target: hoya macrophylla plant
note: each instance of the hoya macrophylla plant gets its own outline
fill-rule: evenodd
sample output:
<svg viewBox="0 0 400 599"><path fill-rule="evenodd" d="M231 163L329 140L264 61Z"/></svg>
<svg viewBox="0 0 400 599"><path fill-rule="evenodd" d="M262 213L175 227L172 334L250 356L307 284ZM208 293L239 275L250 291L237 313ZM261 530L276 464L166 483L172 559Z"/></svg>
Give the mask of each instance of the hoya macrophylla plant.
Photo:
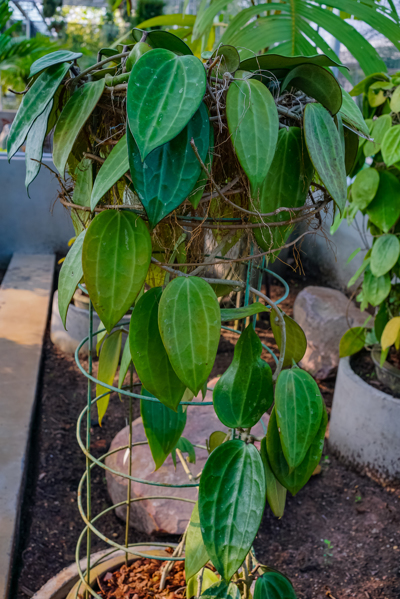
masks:
<svg viewBox="0 0 400 599"><path fill-rule="evenodd" d="M236 47L223 45L200 61L182 39L166 31L134 31L123 51L101 48L98 63L80 72L76 55L57 52L34 63L35 80L25 94L9 136L9 156L26 143L27 188L38 173L45 133L54 129L54 160L60 185L60 201L70 212L77 236L62 266L59 279L59 309L64 325L68 326L68 307L79 284L86 292L102 323L97 335L98 372L96 381L96 406L103 427L112 390L140 401L142 422L156 471L163 466L169 455L184 468L191 486L200 486L190 522L174 555L186 555L187 596L247 598L255 581L254 597L296 597L291 582L259 563L252 547L266 503L277 517L283 516L287 490L295 495L308 481L321 457L327 417L320 391L310 375L296 367L308 347L302 329L261 291L262 276L254 286L254 272L264 273L265 263L274 260L281 247L295 245L286 239L300 221L311 224L301 237L321 227L323 210L332 202L341 214L346 200L346 173L351 169L366 126L356 106L340 87L329 69L337 64L326 55L289 57L271 54L242 60ZM213 389L213 406L224 430L215 430L205 442L209 455L201 474L189 471L199 450L185 435L188 405L201 409L217 353L222 328L234 320L241 331L232 362ZM256 315L268 311L279 354L272 369L266 361L256 327ZM262 439L253 434L254 427L272 406L268 429ZM142 389L134 393L124 380L134 366ZM224 299L244 290L245 301L232 309ZM248 265L246 279L235 266ZM213 267L218 265L222 278L216 278ZM128 484L127 511L132 501ZM128 546L111 543L128 553ZM166 567L160 584L165 586Z"/></svg>

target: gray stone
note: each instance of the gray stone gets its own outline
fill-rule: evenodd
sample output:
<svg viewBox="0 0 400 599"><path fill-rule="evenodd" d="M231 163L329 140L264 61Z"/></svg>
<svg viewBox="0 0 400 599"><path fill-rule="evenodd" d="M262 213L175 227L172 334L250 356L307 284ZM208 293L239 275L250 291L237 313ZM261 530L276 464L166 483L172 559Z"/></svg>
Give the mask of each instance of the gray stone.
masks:
<svg viewBox="0 0 400 599"><path fill-rule="evenodd" d="M161 496L169 496L197 501L197 488L168 488L132 482L131 487L132 498L141 498L152 495L152 499L136 501L131 504L130 522L133 527L148 534L159 532L182 535L189 520L193 507L192 503L170 499L162 499ZM189 480L179 461L175 470L171 455L155 473L154 464L149 447L146 443L132 448L132 476L154 482L160 482L168 484L187 484ZM213 406L189 406L187 410L187 422L183 435L193 443L205 446L206 440L214 430L227 431L215 414ZM106 475L109 494L114 504L126 501L128 480L107 471ZM128 460L127 449L123 449L106 458L106 465L117 472L128 473ZM187 464L195 477L204 467L208 454L206 450L196 448L196 464ZM110 450L127 447L128 443L129 427L127 426L118 433L112 442ZM147 441L140 417L132 423L133 443ZM251 431L257 436L265 435L262 424L258 423ZM117 516L126 519L126 506L116 508ZM205 401L212 401L212 391L208 391ZM209 381L209 387L213 387L218 379ZM266 427L268 422L267 414L262 418Z"/></svg>
<svg viewBox="0 0 400 599"><path fill-rule="evenodd" d="M330 376L339 364L339 344L342 336L350 327L363 325L369 314L362 312L340 291L326 287L309 286L302 290L296 298L293 309L294 320L302 327L307 339L307 351L299 365L318 379L324 379Z"/></svg>
<svg viewBox="0 0 400 599"><path fill-rule="evenodd" d="M336 382L330 422L329 444L333 451L339 455L345 461L363 468L367 468L391 478L400 478L400 400L375 388L364 381L352 370L349 358L342 358L340 362Z"/></svg>

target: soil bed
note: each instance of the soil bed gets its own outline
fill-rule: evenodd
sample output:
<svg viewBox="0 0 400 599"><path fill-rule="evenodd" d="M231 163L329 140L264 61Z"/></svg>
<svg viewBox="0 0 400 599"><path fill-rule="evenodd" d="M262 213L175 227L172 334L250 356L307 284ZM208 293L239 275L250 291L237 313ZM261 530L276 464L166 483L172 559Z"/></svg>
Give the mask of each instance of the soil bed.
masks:
<svg viewBox="0 0 400 599"><path fill-rule="evenodd" d="M351 357L350 362L351 367L356 374L363 380L375 388L396 398L400 398L400 393L395 393L388 387L378 380L376 375L375 366L371 357L371 352L367 350L363 350ZM398 369L399 365L397 353L391 351L388 361Z"/></svg>
<svg viewBox="0 0 400 599"><path fill-rule="evenodd" d="M367 477L354 473L325 452L322 461L322 469L295 498L288 497L285 514L280 521L266 508L260 531L254 544L257 557L262 563L278 569L291 578L299 599L340 599L348 597L359 599L398 599L400 595L400 519L399 514L400 488L385 487ZM20 556L13 599L26 599L63 568L73 562L76 542L83 525L77 507L77 488L85 467L85 458L78 446L75 435L76 418L86 403L87 385L72 357L64 355L53 346L47 336L44 348L43 371L29 469L29 478L22 518ZM115 434L126 425L127 406L113 395L102 428L92 426L92 452L98 457L107 450ZM92 480L92 513L97 514L111 504L106 489L104 472L95 468ZM212 377L223 373L232 360L237 334L223 332ZM100 529L109 538L124 544L124 523L110 511L101 521ZM290 316L294 299L302 288L317 282L300 277L287 277L291 292L281 306ZM257 325L261 340L274 348L273 338L269 325L268 315L263 314ZM320 384L329 412L333 395L334 377ZM131 529L129 542L166 541L165 537L150 538ZM282 287L274 282L268 292L273 299L282 294ZM97 551L106 546L93 535L92 550ZM139 404L134 402L134 419L139 415ZM168 542L178 542L177 538L167 536ZM265 351L263 356L271 363L271 358Z"/></svg>

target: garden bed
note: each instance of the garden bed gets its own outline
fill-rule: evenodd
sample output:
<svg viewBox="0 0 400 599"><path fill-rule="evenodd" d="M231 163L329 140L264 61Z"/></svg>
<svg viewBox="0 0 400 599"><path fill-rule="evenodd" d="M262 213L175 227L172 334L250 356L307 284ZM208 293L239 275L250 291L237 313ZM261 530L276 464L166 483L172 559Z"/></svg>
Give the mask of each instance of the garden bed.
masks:
<svg viewBox="0 0 400 599"><path fill-rule="evenodd" d="M400 398L400 394L394 394L391 389L378 380L375 369L375 366L372 359L370 351L364 349L351 357L350 364L354 372L363 380L378 390L398 398ZM389 362L398 368L398 364L394 360Z"/></svg>
<svg viewBox="0 0 400 599"><path fill-rule="evenodd" d="M255 544L255 551L261 562L280 570L291 578L300 599L311 599L355 597L359 599L398 599L400 592L399 558L400 554L400 489L387 488L346 468L324 452L321 471L295 498L289 497L283 518L279 521L267 509ZM85 459L77 444L75 434L76 418L86 402L86 382L72 358L55 349L47 335L44 348L44 360L39 407L34 429L34 443L29 470L29 478L23 515L21 547L19 551L18 576L13 599L26 599L63 568L73 562L77 537L83 526L76 503L76 491L85 466ZM93 452L96 456L104 453L117 432L126 425L126 407L113 396L102 427L93 426ZM236 335L224 331L211 377L222 374L232 359ZM92 481L92 510L95 515L110 505L103 472L96 468ZM124 543L124 523L111 512L102 519L101 530L108 538ZM294 299L304 286L315 283L300 277L288 281L291 293L281 306L290 315ZM258 323L261 341L274 347L268 319L264 318ZM320 384L329 411L332 401L334 378ZM151 539L131 529L130 542L140 542ZM269 295L274 299L283 292L281 285L272 284ZM93 552L105 546L93 536ZM139 404L134 402L134 417L139 416Z"/></svg>

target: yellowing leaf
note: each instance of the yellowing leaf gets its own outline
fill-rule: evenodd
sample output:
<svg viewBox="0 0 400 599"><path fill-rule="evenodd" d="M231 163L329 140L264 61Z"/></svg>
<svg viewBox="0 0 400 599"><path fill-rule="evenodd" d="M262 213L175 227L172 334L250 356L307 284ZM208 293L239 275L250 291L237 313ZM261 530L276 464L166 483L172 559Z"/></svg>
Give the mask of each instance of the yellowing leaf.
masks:
<svg viewBox="0 0 400 599"><path fill-rule="evenodd" d="M395 343L398 336L400 332L400 317L394 317L387 323L384 329L382 334L381 341L382 350L385 350Z"/></svg>

